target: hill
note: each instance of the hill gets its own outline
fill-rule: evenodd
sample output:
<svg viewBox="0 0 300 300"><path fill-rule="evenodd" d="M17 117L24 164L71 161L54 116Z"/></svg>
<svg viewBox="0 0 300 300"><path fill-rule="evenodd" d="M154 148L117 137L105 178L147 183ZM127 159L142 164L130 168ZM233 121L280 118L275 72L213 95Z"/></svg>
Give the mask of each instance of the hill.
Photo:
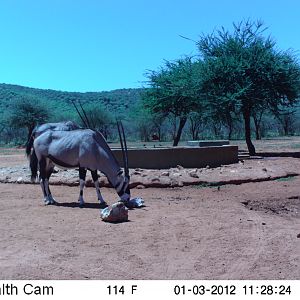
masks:
<svg viewBox="0 0 300 300"><path fill-rule="evenodd" d="M17 99L23 97L29 97L45 102L51 111L61 113L59 114L71 113L75 112L72 103L72 101L80 100L82 104L98 103L105 109L117 115L121 115L125 113L133 107L139 102L142 89L121 89L109 91L97 92L87 92L83 93L79 92L68 92L45 89L40 89L2 83L0 86L0 113L5 114L5 113L12 102Z"/></svg>

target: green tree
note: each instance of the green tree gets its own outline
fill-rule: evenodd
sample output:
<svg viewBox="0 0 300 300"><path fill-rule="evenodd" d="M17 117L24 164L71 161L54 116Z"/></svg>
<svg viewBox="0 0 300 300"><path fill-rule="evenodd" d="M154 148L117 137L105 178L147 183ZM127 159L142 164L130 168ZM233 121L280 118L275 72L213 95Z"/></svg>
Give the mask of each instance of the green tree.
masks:
<svg viewBox="0 0 300 300"><path fill-rule="evenodd" d="M203 131L205 125L206 127L208 120L208 116L203 112L191 112L188 119L189 119L189 130L193 141L194 140L199 140L200 135L201 131Z"/></svg>
<svg viewBox="0 0 300 300"><path fill-rule="evenodd" d="M199 98L197 88L198 87L197 82L200 76L196 76L197 70L196 65L190 57L176 60L175 62L166 61L164 66L158 71L150 71L147 75L149 79L150 88L145 91L143 98L144 105L154 113L159 113L164 116L170 115L179 120L173 142L173 146L177 146L180 140L180 138L190 112L197 110L199 103Z"/></svg>
<svg viewBox="0 0 300 300"><path fill-rule="evenodd" d="M154 134L157 135L159 141L162 141L164 137L163 127L166 117L166 115L162 113L154 113L156 114L152 114L152 122L153 126L152 129Z"/></svg>
<svg viewBox="0 0 300 300"><path fill-rule="evenodd" d="M252 111L252 117L254 122L255 130L255 134L256 140L260 140L261 138L261 127L262 119L266 109L263 107L260 109L257 108Z"/></svg>
<svg viewBox="0 0 300 300"><path fill-rule="evenodd" d="M29 139L34 128L37 124L41 124L47 122L49 118L49 112L47 106L43 103L35 98L31 97L21 97L11 102L10 109L8 116L8 124L13 128L27 128L27 138Z"/></svg>
<svg viewBox="0 0 300 300"><path fill-rule="evenodd" d="M267 108L277 112L280 106L291 106L296 103L299 93L300 67L294 54L290 51L279 51L275 46L275 42L269 37L265 38L263 34L266 29L260 21L254 22L248 21L244 21L234 25L234 29L232 33L223 28L209 35L205 35L201 36L197 44L203 61L202 68L203 91L210 102L219 103L219 107L227 107L242 114L244 120L245 138L250 155L255 155L255 148L251 140L251 132L250 119L254 111L258 109Z"/></svg>
<svg viewBox="0 0 300 300"><path fill-rule="evenodd" d="M114 119L112 114L100 104L93 103L88 105L84 106L84 110L89 121L91 127L95 129L100 131L107 140L109 136L112 124Z"/></svg>
<svg viewBox="0 0 300 300"><path fill-rule="evenodd" d="M282 127L284 136L293 135L295 130L294 129L296 121L296 114L295 116L296 110L292 109L286 109L286 110L274 112L275 117L278 121Z"/></svg>
<svg viewBox="0 0 300 300"><path fill-rule="evenodd" d="M132 108L128 116L131 121L131 124L135 126L135 130L138 134L141 141L146 142L150 141L152 139L152 135L157 135L160 142L162 135L162 128L165 117L160 113L155 113L151 111L151 110L147 108L139 101Z"/></svg>

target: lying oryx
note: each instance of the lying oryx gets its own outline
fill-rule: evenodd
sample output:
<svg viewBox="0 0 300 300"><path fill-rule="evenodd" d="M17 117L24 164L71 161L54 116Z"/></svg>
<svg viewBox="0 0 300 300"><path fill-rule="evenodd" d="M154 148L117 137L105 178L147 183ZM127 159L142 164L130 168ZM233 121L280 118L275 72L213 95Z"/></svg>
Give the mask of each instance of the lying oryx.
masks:
<svg viewBox="0 0 300 300"><path fill-rule="evenodd" d="M83 194L83 190L85 183L86 169L91 170L101 205L102 208L107 206L100 193L97 172L98 170L105 174L111 184L116 190L122 202L126 205L130 199L129 178L129 173L127 155L127 150L123 127L122 127L125 150L123 148L123 143L121 135L120 136L123 153L125 176L107 143L100 132L87 129L83 129L68 131L56 131L50 130L46 131L36 138L33 145L39 164L40 172L40 181L44 197L45 204L54 204L55 201L51 194L49 187L49 179L53 171L54 165L66 168L79 168L80 186L80 192L79 199L80 205L84 205Z"/></svg>

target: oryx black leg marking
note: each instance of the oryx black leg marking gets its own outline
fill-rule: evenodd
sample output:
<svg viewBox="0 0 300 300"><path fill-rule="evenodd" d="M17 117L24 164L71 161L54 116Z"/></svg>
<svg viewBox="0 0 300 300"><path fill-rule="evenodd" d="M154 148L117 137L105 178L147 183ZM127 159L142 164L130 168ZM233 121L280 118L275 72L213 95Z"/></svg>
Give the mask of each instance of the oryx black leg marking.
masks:
<svg viewBox="0 0 300 300"><path fill-rule="evenodd" d="M97 173L97 170L93 171L91 171L92 178L94 182L98 180L98 176L99 177Z"/></svg>
<svg viewBox="0 0 300 300"><path fill-rule="evenodd" d="M85 184L86 174L87 170L85 168L79 167L79 171L80 185L80 190L79 201L79 205L82 206L84 205L83 195L83 191Z"/></svg>
<svg viewBox="0 0 300 300"><path fill-rule="evenodd" d="M107 205L102 196L100 190L99 182L98 179L99 177L97 173L97 170L93 171L91 171L92 178L96 189L97 197L100 202L100 206L101 208L105 208Z"/></svg>

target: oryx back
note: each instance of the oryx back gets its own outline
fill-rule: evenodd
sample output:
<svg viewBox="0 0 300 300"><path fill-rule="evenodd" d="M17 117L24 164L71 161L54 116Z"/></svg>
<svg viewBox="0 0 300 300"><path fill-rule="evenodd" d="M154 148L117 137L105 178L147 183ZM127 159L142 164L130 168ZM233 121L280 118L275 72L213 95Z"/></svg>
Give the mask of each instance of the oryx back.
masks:
<svg viewBox="0 0 300 300"><path fill-rule="evenodd" d="M35 138L36 138L40 135L49 130L58 131L68 131L75 130L80 128L77 124L71 121L67 121L65 122L51 123L47 123L37 126L36 127L33 132Z"/></svg>
<svg viewBox="0 0 300 300"><path fill-rule="evenodd" d="M43 157L48 158L59 166L72 168L81 167L93 170L99 170L108 176L116 174L120 171L120 167L107 143L101 134L92 130L86 129L84 130L62 131L47 131L37 138L34 143L36 154L39 160Z"/></svg>

